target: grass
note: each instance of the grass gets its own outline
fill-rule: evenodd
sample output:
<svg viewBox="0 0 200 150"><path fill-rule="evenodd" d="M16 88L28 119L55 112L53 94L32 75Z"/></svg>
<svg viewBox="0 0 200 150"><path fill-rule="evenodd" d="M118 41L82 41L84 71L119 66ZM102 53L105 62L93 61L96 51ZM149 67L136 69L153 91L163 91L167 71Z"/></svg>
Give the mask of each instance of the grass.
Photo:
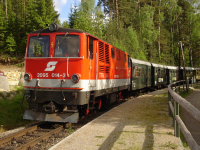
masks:
<svg viewBox="0 0 200 150"><path fill-rule="evenodd" d="M95 138L105 138L102 136L95 136Z"/></svg>
<svg viewBox="0 0 200 150"><path fill-rule="evenodd" d="M160 146L162 147L166 147L172 149L177 149L178 147L178 145L173 143L170 141L169 141L164 144Z"/></svg>
<svg viewBox="0 0 200 150"><path fill-rule="evenodd" d="M69 130L69 134L71 134L75 131L72 129L72 126L70 122Z"/></svg>
<svg viewBox="0 0 200 150"><path fill-rule="evenodd" d="M190 91L189 89L187 93L186 91L180 92L180 94L179 95L183 98L188 97L186 96L190 95L193 90L190 89Z"/></svg>
<svg viewBox="0 0 200 150"><path fill-rule="evenodd" d="M1 128L0 133L4 132L8 130L16 128L27 124L34 121L23 120L23 113L21 109L22 97L23 99L24 92L23 87L20 87L16 88L16 94L13 98L9 99L9 94L7 94L7 96L0 100L0 122ZM28 108L28 105L25 101L24 108L24 109ZM0 93L1 96L3 94L1 93Z"/></svg>
<svg viewBox="0 0 200 150"><path fill-rule="evenodd" d="M167 132L168 135L173 135L173 133L171 132Z"/></svg>

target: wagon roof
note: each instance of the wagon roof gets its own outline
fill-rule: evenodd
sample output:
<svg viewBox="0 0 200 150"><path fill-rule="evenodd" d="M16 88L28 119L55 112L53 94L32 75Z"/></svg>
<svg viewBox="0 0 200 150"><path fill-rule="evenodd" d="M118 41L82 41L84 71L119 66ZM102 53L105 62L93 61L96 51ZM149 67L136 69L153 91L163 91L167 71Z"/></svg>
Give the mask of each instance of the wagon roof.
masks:
<svg viewBox="0 0 200 150"><path fill-rule="evenodd" d="M131 58L131 59L133 63L142 64L146 65L151 66L151 63L144 61Z"/></svg>
<svg viewBox="0 0 200 150"><path fill-rule="evenodd" d="M174 69L175 70L179 68L176 66L165 66L169 69Z"/></svg>
<svg viewBox="0 0 200 150"><path fill-rule="evenodd" d="M152 63L152 66L155 67L166 68L166 66L158 64Z"/></svg>

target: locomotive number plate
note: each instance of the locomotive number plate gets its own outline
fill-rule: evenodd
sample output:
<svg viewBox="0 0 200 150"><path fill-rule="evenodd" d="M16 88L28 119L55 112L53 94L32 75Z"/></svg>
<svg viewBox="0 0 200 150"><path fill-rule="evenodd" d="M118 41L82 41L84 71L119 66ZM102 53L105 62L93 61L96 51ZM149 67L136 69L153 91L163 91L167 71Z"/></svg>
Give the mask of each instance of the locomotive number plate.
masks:
<svg viewBox="0 0 200 150"><path fill-rule="evenodd" d="M46 78L50 77L55 78L60 77L65 78L66 76L66 74L64 73L51 73L49 76L49 73L37 73L37 77L41 77Z"/></svg>

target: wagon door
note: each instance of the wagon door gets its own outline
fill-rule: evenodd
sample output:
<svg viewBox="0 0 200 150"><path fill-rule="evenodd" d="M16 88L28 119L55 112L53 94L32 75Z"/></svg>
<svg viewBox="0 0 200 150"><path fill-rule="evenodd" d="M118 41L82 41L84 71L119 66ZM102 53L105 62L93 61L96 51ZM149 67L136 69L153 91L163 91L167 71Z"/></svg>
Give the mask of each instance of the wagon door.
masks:
<svg viewBox="0 0 200 150"><path fill-rule="evenodd" d="M89 86L93 87L96 86L97 72L96 68L97 64L97 55L96 57L97 53L96 55L97 44L97 40L96 40L93 38L89 36L88 37L88 43L89 59Z"/></svg>

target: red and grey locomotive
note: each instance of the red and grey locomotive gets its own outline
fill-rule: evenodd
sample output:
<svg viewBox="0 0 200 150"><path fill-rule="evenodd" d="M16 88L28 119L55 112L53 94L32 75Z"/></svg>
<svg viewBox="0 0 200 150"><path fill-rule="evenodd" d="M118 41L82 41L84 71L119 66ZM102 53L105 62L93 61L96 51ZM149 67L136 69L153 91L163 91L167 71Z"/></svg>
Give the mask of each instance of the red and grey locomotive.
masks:
<svg viewBox="0 0 200 150"><path fill-rule="evenodd" d="M48 28L31 32L28 36L25 58L25 71L24 80L25 96L30 108L25 111L23 119L59 122L70 122L74 123L78 121L79 115L84 114L88 114L89 110L95 108L100 109L103 104L106 105L115 102L118 95L122 92L130 90L130 86L131 68L129 56L128 54L115 47L92 35L80 30L65 28L55 23L51 23Z"/></svg>

